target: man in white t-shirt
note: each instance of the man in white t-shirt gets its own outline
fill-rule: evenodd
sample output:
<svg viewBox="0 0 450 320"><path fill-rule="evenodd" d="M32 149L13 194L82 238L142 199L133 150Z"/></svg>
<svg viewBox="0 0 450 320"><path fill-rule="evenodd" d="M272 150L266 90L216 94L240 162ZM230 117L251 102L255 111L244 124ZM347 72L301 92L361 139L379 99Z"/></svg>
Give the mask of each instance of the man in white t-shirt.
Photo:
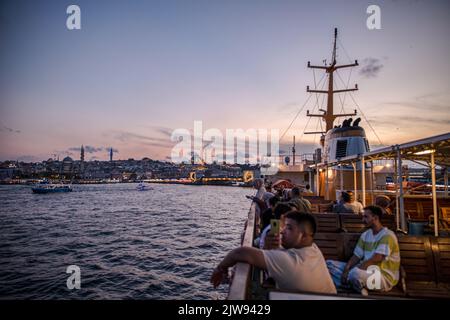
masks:
<svg viewBox="0 0 450 320"><path fill-rule="evenodd" d="M267 271L270 277L274 279L278 289L293 291L302 291L318 293L336 294L336 289L329 273L323 256L320 250L313 242L313 237L316 230L316 225L314 217L309 214L301 213L297 211L286 213L284 227L281 233L281 242L284 249L268 250L264 250L248 247L240 247L230 252L219 264L214 271L211 277L211 283L216 287L221 283L223 278L228 274L228 268L234 265L238 262L248 263L259 268Z"/></svg>
<svg viewBox="0 0 450 320"><path fill-rule="evenodd" d="M260 178L253 180L253 188L257 190L255 197L261 200L263 200L263 194L267 192L264 185L264 180Z"/></svg>

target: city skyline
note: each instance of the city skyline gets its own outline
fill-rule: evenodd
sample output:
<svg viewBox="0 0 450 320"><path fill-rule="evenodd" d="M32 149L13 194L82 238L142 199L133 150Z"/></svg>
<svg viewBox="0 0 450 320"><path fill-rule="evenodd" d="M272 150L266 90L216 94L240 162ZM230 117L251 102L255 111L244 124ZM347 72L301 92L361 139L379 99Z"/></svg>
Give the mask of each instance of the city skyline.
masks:
<svg viewBox="0 0 450 320"><path fill-rule="evenodd" d="M353 71L343 71L336 81L337 88L359 86L359 92L335 97L335 112L361 108L364 127L372 148L405 142L450 131L450 64L448 57L450 42L447 34L450 24L450 5L448 1L378 1L381 11L381 30L369 30L366 26L368 1L257 1L253 0L213 1L75 1L81 9L82 30L68 30L66 25L68 1L46 1L38 3L22 0L1 2L0 35L4 44L0 52L0 160L42 161L57 155L78 158L80 146L84 144L86 160L109 160L109 147L114 149L116 159L145 158L167 160L175 143L170 140L171 133L178 128L192 129L195 120L203 121L205 128L217 128L223 132L227 129L276 128L283 134L298 113L297 118L280 143L280 150L289 152L292 136L296 136L297 153L311 152L319 146L319 136L302 135L303 131L320 130L320 120L306 118L306 110L316 111L324 103L314 95L307 106L299 112L308 95L306 86L315 87L323 73L307 69L307 61L317 65L330 60L334 27L339 28L338 63L360 62L360 66Z"/></svg>

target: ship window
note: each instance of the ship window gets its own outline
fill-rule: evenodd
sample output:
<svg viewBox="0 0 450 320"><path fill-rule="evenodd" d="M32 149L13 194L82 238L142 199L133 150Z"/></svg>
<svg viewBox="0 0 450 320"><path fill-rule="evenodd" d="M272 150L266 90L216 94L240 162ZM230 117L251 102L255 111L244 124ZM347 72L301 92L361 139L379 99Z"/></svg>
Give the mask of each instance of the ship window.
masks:
<svg viewBox="0 0 450 320"><path fill-rule="evenodd" d="M336 158L339 158L346 157L347 153L347 140L338 140L337 143L336 154Z"/></svg>
<svg viewBox="0 0 450 320"><path fill-rule="evenodd" d="M369 144L367 139L364 139L366 148L366 152L369 152L370 151Z"/></svg>

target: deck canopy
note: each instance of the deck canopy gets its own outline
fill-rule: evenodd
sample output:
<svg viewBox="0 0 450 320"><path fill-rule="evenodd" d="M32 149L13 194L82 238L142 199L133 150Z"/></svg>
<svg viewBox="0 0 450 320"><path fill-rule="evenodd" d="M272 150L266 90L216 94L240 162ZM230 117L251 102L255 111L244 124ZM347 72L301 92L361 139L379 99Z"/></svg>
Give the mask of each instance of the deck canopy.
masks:
<svg viewBox="0 0 450 320"><path fill-rule="evenodd" d="M431 170L431 186L432 190L431 194L433 205L433 215L435 236L439 236L439 217L437 205L436 178L436 167L439 166L444 169L444 197L448 197L448 169L450 165L450 133L446 133L440 135L395 145L359 154L341 158L331 162L321 163L310 167L325 168L341 165L352 165L354 169L354 188L356 194L356 163L361 161L361 168L366 169L365 163L377 160L394 160L396 168L396 190L397 224L398 228L406 232L406 223L404 205L403 174L402 161L406 160L428 165ZM361 174L362 205L366 206L366 189L365 174Z"/></svg>
<svg viewBox="0 0 450 320"><path fill-rule="evenodd" d="M440 135L391 146L367 152L363 154L349 156L338 160L334 162L318 164L320 166L333 166L339 164L351 163L357 161L361 158L364 157L366 161L389 159L393 159L397 157L399 150L403 160L421 161L430 162L430 153L434 153L435 163L440 166L446 167L450 167L450 133L446 133Z"/></svg>

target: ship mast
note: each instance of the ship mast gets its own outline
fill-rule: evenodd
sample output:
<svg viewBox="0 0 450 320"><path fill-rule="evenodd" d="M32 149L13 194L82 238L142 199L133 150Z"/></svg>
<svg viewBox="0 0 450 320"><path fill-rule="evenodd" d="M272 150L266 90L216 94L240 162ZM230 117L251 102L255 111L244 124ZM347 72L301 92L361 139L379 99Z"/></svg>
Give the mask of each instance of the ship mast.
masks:
<svg viewBox="0 0 450 320"><path fill-rule="evenodd" d="M295 167L295 152L296 154L295 145L295 136L293 136L293 145L292 149L293 159L293 164Z"/></svg>
<svg viewBox="0 0 450 320"><path fill-rule="evenodd" d="M310 90L308 85L307 88L307 92L312 93L322 93L327 94L327 110L321 110L324 114L311 114L307 110L307 116L312 117L321 117L326 123L326 132L305 132L305 134L323 134L332 129L334 121L337 117L350 116L356 115L356 110L350 114L334 114L333 107L333 94L338 93L358 90L357 84L355 84L355 88L350 89L334 90L333 82L334 76L334 72L339 69L343 68L359 66L357 59L353 64L341 65L336 65L336 52L337 32L337 28L335 28L334 38L334 42L332 56L332 63L328 66L312 66L308 60L308 68L317 69L324 69L328 75L328 90Z"/></svg>

